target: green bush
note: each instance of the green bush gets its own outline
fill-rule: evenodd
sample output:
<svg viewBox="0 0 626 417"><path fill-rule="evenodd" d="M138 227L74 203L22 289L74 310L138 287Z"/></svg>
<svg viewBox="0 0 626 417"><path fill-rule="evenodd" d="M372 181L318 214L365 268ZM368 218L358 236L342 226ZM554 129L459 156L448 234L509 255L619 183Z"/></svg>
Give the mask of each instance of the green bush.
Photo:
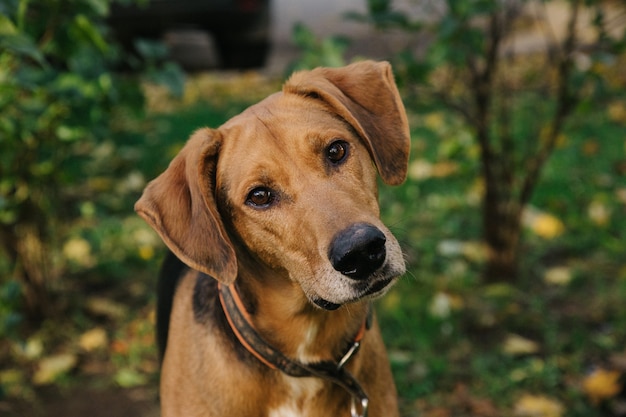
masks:
<svg viewBox="0 0 626 417"><path fill-rule="evenodd" d="M7 288L18 282L26 313L33 318L49 315L55 308L53 293L69 284L60 278L68 274L90 269L107 256L94 257L93 252L106 248L98 233L88 231L105 218L121 227L124 221L116 216L131 213L128 195L136 195L144 185L143 174L135 167L141 155L137 148L143 139L133 134L143 111L143 94L138 77L116 72L126 55L113 41L105 24L111 1L53 0L9 0L0 4L0 255L0 288ZM164 80L180 88L181 72L171 65L167 66L165 76L159 74L157 65L147 58L149 78ZM0 320L14 320L11 315L2 315ZM160 50L145 46L144 51Z"/></svg>

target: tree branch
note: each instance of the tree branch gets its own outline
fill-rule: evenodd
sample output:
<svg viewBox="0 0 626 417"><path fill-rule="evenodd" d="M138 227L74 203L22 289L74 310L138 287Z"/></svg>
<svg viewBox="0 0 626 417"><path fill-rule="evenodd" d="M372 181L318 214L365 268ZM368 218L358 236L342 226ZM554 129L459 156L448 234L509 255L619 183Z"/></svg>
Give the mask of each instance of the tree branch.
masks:
<svg viewBox="0 0 626 417"><path fill-rule="evenodd" d="M531 197L545 163L555 148L557 140L561 132L566 118L572 110L578 98L571 88L569 80L573 66L572 57L576 44L576 26L578 21L580 5L580 0L576 0L572 3L572 9L568 23L567 34L561 48L557 70L556 109L548 130L544 137L539 139L539 148L536 154L527 164L527 174L523 181L519 199L521 205L528 203Z"/></svg>

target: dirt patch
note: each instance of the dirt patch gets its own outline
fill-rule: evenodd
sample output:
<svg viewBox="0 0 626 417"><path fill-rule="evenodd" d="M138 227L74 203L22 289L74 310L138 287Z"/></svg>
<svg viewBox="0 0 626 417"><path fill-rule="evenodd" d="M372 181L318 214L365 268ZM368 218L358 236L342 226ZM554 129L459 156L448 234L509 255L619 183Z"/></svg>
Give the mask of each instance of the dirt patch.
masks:
<svg viewBox="0 0 626 417"><path fill-rule="evenodd" d="M141 388L125 389L108 387L104 388L83 386L66 389L57 387L48 387L37 392L37 400L33 402L0 402L0 415L7 417L86 417L156 417L160 415L156 390L151 388Z"/></svg>

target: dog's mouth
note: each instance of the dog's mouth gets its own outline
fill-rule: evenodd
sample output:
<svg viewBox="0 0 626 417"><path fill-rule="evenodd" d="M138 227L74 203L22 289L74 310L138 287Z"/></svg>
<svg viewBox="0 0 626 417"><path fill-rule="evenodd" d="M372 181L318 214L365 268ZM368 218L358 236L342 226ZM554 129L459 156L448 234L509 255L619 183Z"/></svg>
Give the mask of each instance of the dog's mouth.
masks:
<svg viewBox="0 0 626 417"><path fill-rule="evenodd" d="M365 299L372 299L377 298L385 294L398 277L399 276L394 275L387 277L368 283L360 282L355 289L355 296L340 304L320 297L315 297L311 298L312 303L325 310L332 311L337 309L343 305L359 301Z"/></svg>
<svg viewBox="0 0 626 417"><path fill-rule="evenodd" d="M342 306L340 305L342 304L337 304L321 298L315 298L312 300L314 304L321 308L325 310L332 311L337 309Z"/></svg>

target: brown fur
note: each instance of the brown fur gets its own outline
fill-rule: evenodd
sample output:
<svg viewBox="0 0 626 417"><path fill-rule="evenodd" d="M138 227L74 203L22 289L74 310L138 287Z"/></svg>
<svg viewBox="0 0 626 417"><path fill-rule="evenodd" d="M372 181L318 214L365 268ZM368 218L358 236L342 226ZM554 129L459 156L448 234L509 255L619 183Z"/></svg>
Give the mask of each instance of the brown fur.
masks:
<svg viewBox="0 0 626 417"><path fill-rule="evenodd" d="M383 294L389 286L371 293L334 269L329 262L329 247L337 233L359 222L373 225L385 234L387 257L383 266L362 285L370 285L400 276L405 271L399 244L379 219L376 180L377 169L385 183L400 184L406 176L409 145L408 121L388 64L367 61L336 69L323 68L294 74L282 90L241 113L216 130L206 128L196 131L166 171L148 186L135 207L178 258L191 268L184 273L174 295L161 380L162 415L167 416L349 416L350 396L341 388L317 378L292 378L259 363L234 340L216 298L214 282L206 274L226 284L236 284L257 331L283 354L306 363L339 358L363 321L369 298ZM379 328L375 322L364 338L360 352L346 365L370 397L370 417L397 415L396 394ZM261 186L273 189L278 199L269 208L253 208L245 201L251 189ZM329 165L324 158L325 148L339 137L350 145L347 159L339 166ZM320 298L342 306L333 312L316 307L311 301Z"/></svg>

